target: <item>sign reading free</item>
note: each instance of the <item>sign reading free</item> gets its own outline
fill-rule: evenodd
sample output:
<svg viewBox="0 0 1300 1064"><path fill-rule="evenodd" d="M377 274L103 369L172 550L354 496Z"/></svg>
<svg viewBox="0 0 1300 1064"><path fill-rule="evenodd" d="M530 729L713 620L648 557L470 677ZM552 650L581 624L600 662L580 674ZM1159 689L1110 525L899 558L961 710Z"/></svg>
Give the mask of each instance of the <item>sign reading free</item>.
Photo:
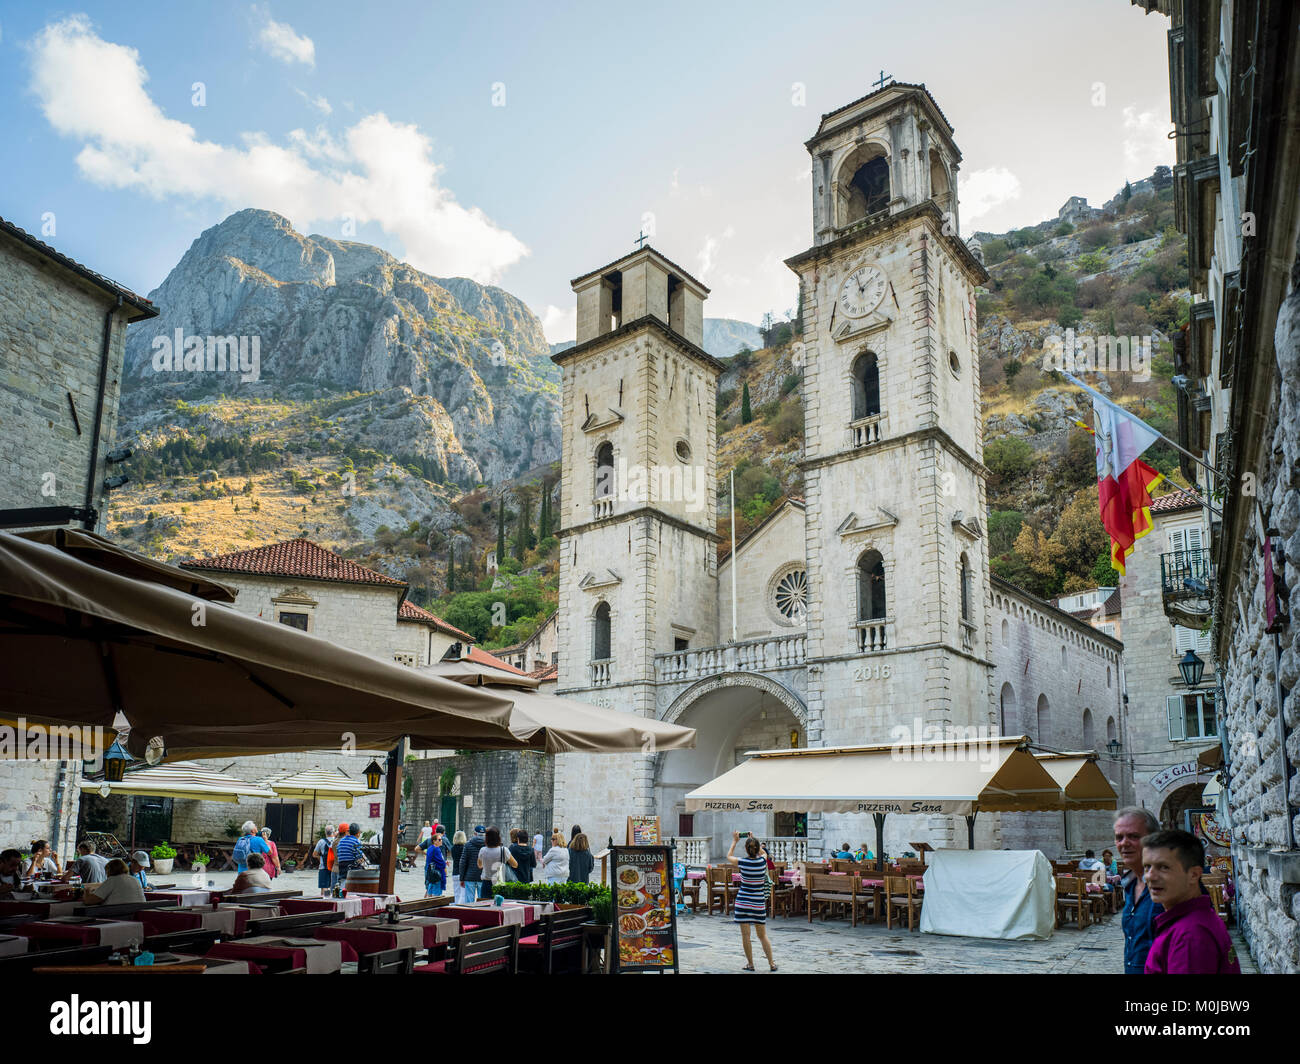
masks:
<svg viewBox="0 0 1300 1064"><path fill-rule="evenodd" d="M1195 760L1170 766L1153 776L1149 782L1151 787L1158 792L1162 792L1176 784L1194 783L1201 768Z"/></svg>

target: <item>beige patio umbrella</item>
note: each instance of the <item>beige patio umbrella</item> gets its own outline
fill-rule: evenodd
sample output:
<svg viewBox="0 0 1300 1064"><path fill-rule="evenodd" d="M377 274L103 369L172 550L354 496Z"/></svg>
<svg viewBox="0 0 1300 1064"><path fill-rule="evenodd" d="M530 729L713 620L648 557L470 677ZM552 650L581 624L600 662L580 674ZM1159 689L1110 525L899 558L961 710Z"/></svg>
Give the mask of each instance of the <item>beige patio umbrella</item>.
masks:
<svg viewBox="0 0 1300 1064"><path fill-rule="evenodd" d="M101 568L52 545L0 532L0 706L35 723L74 724L111 729L118 709L132 725L127 747L140 757L153 736L162 736L168 760L338 748L345 740L358 749L389 750L407 735L420 747L512 747L517 741L507 726L512 706L504 693L478 689L356 652L292 628L267 622L167 585Z"/></svg>
<svg viewBox="0 0 1300 1064"><path fill-rule="evenodd" d="M1118 808L1118 796L1098 765L1096 752L1035 753L1035 757L1058 785L1061 795L1059 803L1052 808L1067 810L1114 810Z"/></svg>
<svg viewBox="0 0 1300 1064"><path fill-rule="evenodd" d="M344 799L346 808L351 808L355 797L380 793L368 787L364 781L355 780L340 770L313 768L294 773L274 775L263 782L282 802L287 798L305 801L310 797L312 804L309 844L314 844L316 806L318 797L322 796L332 800Z"/></svg>
<svg viewBox="0 0 1300 1064"><path fill-rule="evenodd" d="M536 680L463 659L457 661L437 663L420 669L498 693L512 701L509 727L517 748L538 750L553 754L573 752L600 753L649 753L695 747L696 730L636 714L607 709L574 699L536 692Z"/></svg>
<svg viewBox="0 0 1300 1064"><path fill-rule="evenodd" d="M110 782L105 780L83 779L77 782L82 792L94 792L106 797L110 795L143 796L225 802L235 803L247 799L266 799L275 797L275 792L263 784L248 782L185 760L125 773L122 781Z"/></svg>

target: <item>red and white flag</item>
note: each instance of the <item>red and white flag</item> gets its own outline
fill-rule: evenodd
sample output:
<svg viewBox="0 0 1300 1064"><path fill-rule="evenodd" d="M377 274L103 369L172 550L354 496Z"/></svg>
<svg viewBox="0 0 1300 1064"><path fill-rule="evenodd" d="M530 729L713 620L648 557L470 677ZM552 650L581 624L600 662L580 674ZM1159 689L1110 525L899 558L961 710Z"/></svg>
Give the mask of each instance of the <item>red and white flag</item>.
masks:
<svg viewBox="0 0 1300 1064"><path fill-rule="evenodd" d="M1125 558L1132 553L1135 542L1152 530L1150 491L1164 476L1138 458L1161 435L1140 419L1126 411L1068 373L1062 373L1064 377L1088 392L1093 399L1095 447L1101 522L1112 540L1111 564L1119 573L1125 573Z"/></svg>

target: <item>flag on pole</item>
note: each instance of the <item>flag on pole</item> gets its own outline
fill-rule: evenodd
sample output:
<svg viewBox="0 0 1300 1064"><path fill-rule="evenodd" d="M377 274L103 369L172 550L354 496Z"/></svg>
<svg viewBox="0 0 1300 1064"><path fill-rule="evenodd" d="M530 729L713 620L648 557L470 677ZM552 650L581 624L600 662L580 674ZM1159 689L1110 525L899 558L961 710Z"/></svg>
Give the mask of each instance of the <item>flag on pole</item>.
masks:
<svg viewBox="0 0 1300 1064"><path fill-rule="evenodd" d="M1093 399L1095 447L1101 522L1112 540L1111 564L1122 575L1125 571L1125 560L1132 552L1136 541L1152 530L1150 490L1163 479L1162 475L1138 457L1161 436L1157 431L1068 373L1061 373L1066 379L1085 390Z"/></svg>

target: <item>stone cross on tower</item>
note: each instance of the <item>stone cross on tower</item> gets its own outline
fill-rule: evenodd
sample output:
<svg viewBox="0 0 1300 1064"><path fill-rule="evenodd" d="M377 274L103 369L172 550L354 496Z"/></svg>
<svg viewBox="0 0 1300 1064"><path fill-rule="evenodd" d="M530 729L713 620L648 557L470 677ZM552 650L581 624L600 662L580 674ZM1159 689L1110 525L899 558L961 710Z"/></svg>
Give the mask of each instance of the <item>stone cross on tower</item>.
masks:
<svg viewBox="0 0 1300 1064"><path fill-rule="evenodd" d="M886 75L882 68L880 73L880 77L877 82L872 83L877 90L883 89L888 82L892 82L893 78L893 75Z"/></svg>
<svg viewBox="0 0 1300 1064"><path fill-rule="evenodd" d="M635 242L637 245L638 249L642 248L645 243L648 239L643 232L639 231L638 237Z"/></svg>

